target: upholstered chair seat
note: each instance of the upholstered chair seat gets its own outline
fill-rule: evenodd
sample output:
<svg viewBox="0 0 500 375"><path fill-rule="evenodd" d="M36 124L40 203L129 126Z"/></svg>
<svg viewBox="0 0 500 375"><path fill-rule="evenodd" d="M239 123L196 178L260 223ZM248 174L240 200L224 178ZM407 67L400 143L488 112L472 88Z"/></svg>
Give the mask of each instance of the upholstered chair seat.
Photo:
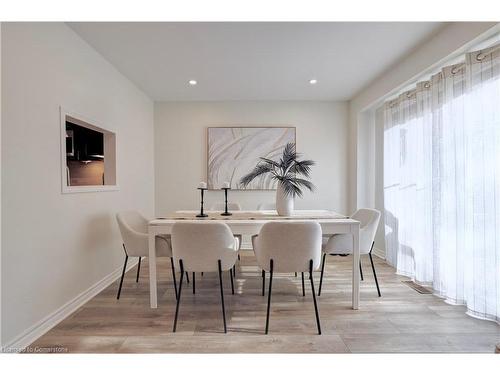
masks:
<svg viewBox="0 0 500 375"><path fill-rule="evenodd" d="M210 207L211 211L225 211L225 203L223 202L217 202ZM241 205L237 202L228 202L228 211L241 211ZM239 243L238 251L239 249L240 251L243 240L242 235L238 234L234 234L234 236L238 241L238 245ZM236 268L234 267L232 271L234 276L236 276ZM238 259L240 259L240 257L238 254Z"/></svg>
<svg viewBox="0 0 500 375"><path fill-rule="evenodd" d="M258 265L262 270L262 291L264 296L265 284L265 273L269 271L270 277L269 284L267 312L265 333L268 334L271 297L273 276L274 272L285 273L302 272L302 288L304 296L304 272L308 272L311 285L313 301L315 309L318 333L321 334L321 329L312 274L320 266L321 256L321 240L322 234L320 225L316 222L308 221L289 221L287 222L269 222L263 225L258 236L252 236L252 242Z"/></svg>
<svg viewBox="0 0 500 375"><path fill-rule="evenodd" d="M172 257L171 236L169 235L157 235L155 239L156 251L156 256L159 257Z"/></svg>
<svg viewBox="0 0 500 375"><path fill-rule="evenodd" d="M360 255L368 254L369 256L379 297L381 296L380 290L371 252L373 248L376 233L379 223L381 215L379 211L374 209L359 209L350 217L360 222L359 241ZM350 255L353 251L353 239L351 234L337 234L329 237L323 237L322 242L323 260L322 260L320 284L317 296L321 295L326 255ZM363 281L363 273L360 259L360 272L361 278Z"/></svg>
<svg viewBox="0 0 500 375"><path fill-rule="evenodd" d="M222 273L229 270L231 281L232 294L234 294L234 283L232 270L238 257L239 239L234 237L232 232L228 225L224 223L205 221L207 222L188 221L175 223L172 228L172 244L173 256L176 267L180 269L181 275L178 291L178 295L174 320L173 332L176 331L182 289L183 277L185 272L192 272L193 276L192 282L193 286L193 293L195 293L195 272L218 272L221 295L222 308L224 327L224 332L227 332L222 279Z"/></svg>
<svg viewBox="0 0 500 375"><path fill-rule="evenodd" d="M136 211L125 211L117 214L116 217L123 242L123 247L125 254L125 259L117 295L118 300L120 298L123 281L126 269L127 263L129 257L139 257L137 271L136 282L139 281L141 258L149 255L148 228L148 220ZM155 241L156 257L170 257L174 286L175 294L177 296L176 279L172 255L171 239L169 235L157 235Z"/></svg>

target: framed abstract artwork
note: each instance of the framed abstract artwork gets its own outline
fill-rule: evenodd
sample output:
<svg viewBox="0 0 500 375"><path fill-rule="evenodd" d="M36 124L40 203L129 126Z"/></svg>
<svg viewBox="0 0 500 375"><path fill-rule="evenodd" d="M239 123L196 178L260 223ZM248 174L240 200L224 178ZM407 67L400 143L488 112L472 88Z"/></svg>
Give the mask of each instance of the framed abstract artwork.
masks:
<svg viewBox="0 0 500 375"><path fill-rule="evenodd" d="M291 142L296 143L296 127L209 127L207 137L208 144L207 171L208 189L220 189L225 182L229 182L232 189L243 190L271 190L276 189L276 182L271 180L270 175L265 175L252 181L245 189L241 186L240 179L255 168L262 157L278 161L286 144Z"/></svg>

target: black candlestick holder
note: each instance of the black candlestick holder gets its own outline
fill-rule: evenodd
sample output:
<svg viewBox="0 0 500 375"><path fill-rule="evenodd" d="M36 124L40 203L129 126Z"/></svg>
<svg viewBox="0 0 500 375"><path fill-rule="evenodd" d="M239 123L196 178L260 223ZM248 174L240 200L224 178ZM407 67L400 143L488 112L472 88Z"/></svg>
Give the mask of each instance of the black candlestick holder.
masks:
<svg viewBox="0 0 500 375"><path fill-rule="evenodd" d="M220 189L224 190L225 198L225 211L220 215L223 216L230 216L233 214L228 211L228 199L227 201L228 190L230 190L230 188L222 188Z"/></svg>
<svg viewBox="0 0 500 375"><path fill-rule="evenodd" d="M195 217L200 217L200 218L204 217L208 217L208 215L204 213L204 191L208 189L204 188L199 188L197 189L201 191L201 202L200 213Z"/></svg>

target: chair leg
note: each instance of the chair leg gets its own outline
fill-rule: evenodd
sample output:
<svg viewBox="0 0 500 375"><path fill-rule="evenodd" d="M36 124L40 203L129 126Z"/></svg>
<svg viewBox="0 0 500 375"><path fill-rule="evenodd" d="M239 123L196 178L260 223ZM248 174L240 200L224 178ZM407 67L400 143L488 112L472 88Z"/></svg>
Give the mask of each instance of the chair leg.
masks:
<svg viewBox="0 0 500 375"><path fill-rule="evenodd" d="M262 270L262 296L265 296L265 272L266 271Z"/></svg>
<svg viewBox="0 0 500 375"><path fill-rule="evenodd" d="M195 294L195 272L193 272L192 275L192 284L193 294Z"/></svg>
<svg viewBox="0 0 500 375"><path fill-rule="evenodd" d="M322 285L323 281L324 269L326 261L326 253L323 253L323 257L322 261L320 277L320 282L319 286L318 295L319 297L321 295Z"/></svg>
<svg viewBox="0 0 500 375"><path fill-rule="evenodd" d="M230 274L231 286L232 293L234 296L234 286L233 275L230 270Z"/></svg>
<svg viewBox="0 0 500 375"><path fill-rule="evenodd" d="M234 264L233 266L233 274L235 278L236 276L236 268Z"/></svg>
<svg viewBox="0 0 500 375"><path fill-rule="evenodd" d="M380 290L376 273L372 257L371 252L371 250L370 249L369 256L370 260L374 276L375 281L378 294L379 297L381 297L381 293ZM372 247L373 249L373 245L372 243Z"/></svg>
<svg viewBox="0 0 500 375"><path fill-rule="evenodd" d="M173 332L176 332L176 328L177 324L178 316L179 309L181 296L183 277L184 279L184 269L182 260L179 260L180 267L181 271L181 275L180 277L178 293L177 298L175 314L174 321ZM187 276L187 271L186 274Z"/></svg>
<svg viewBox="0 0 500 375"><path fill-rule="evenodd" d="M295 277L297 277L297 272L295 272Z"/></svg>
<svg viewBox="0 0 500 375"><path fill-rule="evenodd" d="M128 255L126 254L123 268L120 282L117 296L117 300L119 300L121 293L122 286L125 273L128 259Z"/></svg>
<svg viewBox="0 0 500 375"><path fill-rule="evenodd" d="M186 276L186 280L188 284L190 283L189 278L188 272L186 270L185 274Z"/></svg>
<svg viewBox="0 0 500 375"><path fill-rule="evenodd" d="M302 281L302 293L304 297L305 295L305 289L304 276L304 272L301 273Z"/></svg>
<svg viewBox="0 0 500 375"><path fill-rule="evenodd" d="M137 267L136 283L138 283L139 279L140 270L141 264L141 259L143 258L139 257L138 268Z"/></svg>
<svg viewBox="0 0 500 375"><path fill-rule="evenodd" d="M171 266L173 281L174 285L175 297L177 300L177 290L176 275L175 271L174 262L173 258L169 258L171 259Z"/></svg>
<svg viewBox="0 0 500 375"><path fill-rule="evenodd" d="M316 298L314 286L313 275L313 261L311 258L310 263L309 270L311 286L315 311L317 327L318 329L318 334L321 335L321 328L319 314Z"/></svg>
<svg viewBox="0 0 500 375"><path fill-rule="evenodd" d="M265 333L267 336L268 332L269 324L270 311L271 297L272 289L273 269L273 259L271 259L270 262L270 278L269 282L268 301L267 309L266 322Z"/></svg>
<svg viewBox="0 0 500 375"><path fill-rule="evenodd" d="M238 260L240 261L241 260L240 255L238 252Z"/></svg>
<svg viewBox="0 0 500 375"><path fill-rule="evenodd" d="M225 312L224 297L223 288L222 277L222 273L221 260L218 260L219 281L220 285L221 299L222 307L222 311L224 327L224 333L227 333L226 320Z"/></svg>
<svg viewBox="0 0 500 375"><path fill-rule="evenodd" d="M360 258L359 265L360 273L361 281L364 281L363 273L362 269L361 260Z"/></svg>

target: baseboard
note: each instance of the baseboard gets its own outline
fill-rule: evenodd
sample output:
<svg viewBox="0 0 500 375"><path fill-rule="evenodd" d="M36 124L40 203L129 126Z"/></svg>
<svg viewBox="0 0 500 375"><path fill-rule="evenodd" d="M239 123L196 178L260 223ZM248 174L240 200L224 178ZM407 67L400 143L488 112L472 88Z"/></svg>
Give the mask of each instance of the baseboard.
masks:
<svg viewBox="0 0 500 375"><path fill-rule="evenodd" d="M385 251L378 248L374 247L372 251L373 255L374 255L384 260L386 259L385 252Z"/></svg>
<svg viewBox="0 0 500 375"><path fill-rule="evenodd" d="M22 351L32 343L70 315L87 302L121 277L122 267L120 267L112 272L83 292L46 317L42 319L29 328L2 347L0 352L7 352L14 353ZM134 259L127 267L127 272L138 264L138 259Z"/></svg>

